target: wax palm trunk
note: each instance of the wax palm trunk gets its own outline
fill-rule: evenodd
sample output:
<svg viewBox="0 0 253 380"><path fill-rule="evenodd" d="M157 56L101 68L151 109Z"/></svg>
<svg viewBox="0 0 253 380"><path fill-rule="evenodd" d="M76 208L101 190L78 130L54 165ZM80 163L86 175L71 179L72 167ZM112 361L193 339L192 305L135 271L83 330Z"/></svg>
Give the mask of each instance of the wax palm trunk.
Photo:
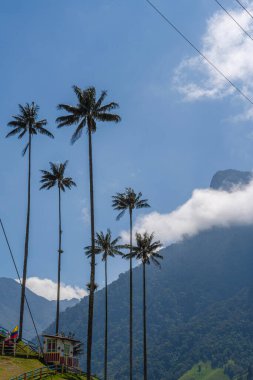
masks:
<svg viewBox="0 0 253 380"><path fill-rule="evenodd" d="M133 362L133 289L132 270L132 209L129 210L130 216L130 306L129 325L129 346L130 344L129 351L129 367L130 371L129 376L130 374L130 380L132 380Z"/></svg>
<svg viewBox="0 0 253 380"><path fill-rule="evenodd" d="M144 380L147 380L147 348L146 329L146 266L144 261L143 266L143 356L144 360L143 365L144 365L143 369L144 375Z"/></svg>
<svg viewBox="0 0 253 380"><path fill-rule="evenodd" d="M107 361L108 343L108 298L107 279L107 257L105 260L105 339L104 358L104 380L107 380Z"/></svg>
<svg viewBox="0 0 253 380"><path fill-rule="evenodd" d="M92 344L93 322L94 296L95 272L95 237L94 214L94 202L93 179L93 172L92 149L92 133L90 127L88 131L89 141L89 164L90 186L90 195L91 229L91 245L92 249L91 260L90 286L89 300L88 319L87 344L87 380L91 380L91 366Z"/></svg>
<svg viewBox="0 0 253 380"><path fill-rule="evenodd" d="M24 307L25 301L25 295L27 272L27 265L29 249L29 241L30 219L30 202L31 194L30 190L31 186L31 144L32 138L31 133L29 133L28 160L28 198L27 209L26 230L25 245L24 250L24 254L23 275L22 279L21 296L20 310L19 329L19 339L22 340L23 330Z"/></svg>
<svg viewBox="0 0 253 380"><path fill-rule="evenodd" d="M58 275L57 294L57 301L56 320L56 334L60 333L59 332L59 322L60 304L60 290L61 270L61 256L62 252L61 241L62 234L61 219L61 191L60 186L58 186L59 206L59 240L58 259Z"/></svg>

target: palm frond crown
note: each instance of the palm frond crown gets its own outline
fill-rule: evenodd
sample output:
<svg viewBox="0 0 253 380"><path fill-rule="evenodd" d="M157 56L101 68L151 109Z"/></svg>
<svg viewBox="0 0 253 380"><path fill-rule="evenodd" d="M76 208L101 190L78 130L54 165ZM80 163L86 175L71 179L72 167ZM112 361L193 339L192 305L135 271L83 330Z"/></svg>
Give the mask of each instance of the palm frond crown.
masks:
<svg viewBox="0 0 253 380"><path fill-rule="evenodd" d="M104 101L107 95L107 91L102 91L101 96L97 99L96 95L96 91L95 87L89 87L83 90L77 86L73 86L74 92L77 98L77 104L73 106L66 104L59 104L58 109L66 112L68 114L61 116L59 116L56 120L59 128L66 126L77 125L74 134L72 135L71 142L73 145L81 136L83 131L87 126L87 130L93 133L96 132L97 124L98 121L107 122L113 122L117 123L121 121L121 117L118 115L111 112L119 107L118 103L112 102L107 104L103 104Z"/></svg>
<svg viewBox="0 0 253 380"><path fill-rule="evenodd" d="M163 260L163 255L159 254L159 250L162 248L162 244L158 241L154 241L154 233L150 234L149 235L146 231L143 235L139 233L136 233L136 245L132 247L132 253L131 253L124 255L124 258L129 259L130 257L134 257L138 260L141 260L143 264L149 264L153 263L157 266L160 267L160 265L159 260Z"/></svg>
<svg viewBox="0 0 253 380"><path fill-rule="evenodd" d="M112 197L113 201L112 202L112 207L116 210L121 212L117 215L117 220L119 220L124 214L126 210L130 210L137 209L146 208L150 207L147 199L142 199L142 192L136 193L131 187L127 187L123 193L116 193L116 195Z"/></svg>
<svg viewBox="0 0 253 380"><path fill-rule="evenodd" d="M123 255L122 251L120 250L125 248L125 246L123 245L118 244L120 237L113 239L111 233L110 229L108 229L106 233L100 232L96 233L95 244L95 254L102 254L102 260L105 261L110 255L110 257L114 257L118 255ZM87 246L86 248L85 246L85 252L86 256L90 258L92 254L92 248L91 246Z"/></svg>
<svg viewBox="0 0 253 380"><path fill-rule="evenodd" d="M43 119L39 120L38 118L39 106L33 102L31 104L27 103L23 106L19 103L19 109L20 113L18 115L14 115L11 120L7 125L13 129L5 136L8 138L17 135L20 140L27 134L34 135L40 134L45 135L51 138L54 138L53 134L44 127L47 125L47 120ZM26 153L29 143L25 147L23 151L23 155Z"/></svg>
<svg viewBox="0 0 253 380"><path fill-rule="evenodd" d="M64 176L66 167L68 162L69 161L64 161L66 162L58 164L50 162L50 171L42 170L41 171L42 175L41 180L42 185L41 185L40 189L46 189L48 190L55 186L58 186L61 190L65 192L66 188L70 189L74 186L76 186L76 184L71 177L66 177Z"/></svg>

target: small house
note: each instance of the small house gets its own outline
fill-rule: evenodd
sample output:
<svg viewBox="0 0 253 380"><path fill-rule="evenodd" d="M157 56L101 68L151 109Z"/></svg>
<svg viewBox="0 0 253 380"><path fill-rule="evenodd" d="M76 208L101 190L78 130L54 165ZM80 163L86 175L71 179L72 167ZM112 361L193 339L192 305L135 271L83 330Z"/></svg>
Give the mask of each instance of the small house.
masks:
<svg viewBox="0 0 253 380"><path fill-rule="evenodd" d="M47 364L62 365L66 365L66 366L78 368L79 366L78 356L81 352L81 347L82 343L78 340L74 339L72 336L68 336L68 337L63 334L59 335L43 335L43 345L44 359Z"/></svg>

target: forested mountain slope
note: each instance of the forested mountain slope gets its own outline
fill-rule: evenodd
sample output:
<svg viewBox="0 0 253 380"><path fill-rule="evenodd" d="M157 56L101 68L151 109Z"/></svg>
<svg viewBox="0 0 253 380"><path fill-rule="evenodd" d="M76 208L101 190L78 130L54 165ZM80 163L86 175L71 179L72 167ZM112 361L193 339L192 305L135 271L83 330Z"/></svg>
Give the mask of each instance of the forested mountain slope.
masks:
<svg viewBox="0 0 253 380"><path fill-rule="evenodd" d="M244 372L253 361L253 226L238 226L231 228L212 229L160 251L164 257L161 270L154 267L147 268L147 295L149 380L176 380L184 373L201 360L205 362L210 361L214 367L223 367L231 358L236 363L234 373ZM109 286L109 361L108 370L110 379L128 379L128 357L129 273L125 273ZM138 267L133 270L134 288L134 356L135 380L139 379L142 375L142 268ZM96 293L94 325L94 372L101 376L103 368L104 314L104 288ZM61 324L67 334L70 330L83 340L86 335L88 298L85 298L77 305L61 314ZM82 363L85 365L85 356Z"/></svg>

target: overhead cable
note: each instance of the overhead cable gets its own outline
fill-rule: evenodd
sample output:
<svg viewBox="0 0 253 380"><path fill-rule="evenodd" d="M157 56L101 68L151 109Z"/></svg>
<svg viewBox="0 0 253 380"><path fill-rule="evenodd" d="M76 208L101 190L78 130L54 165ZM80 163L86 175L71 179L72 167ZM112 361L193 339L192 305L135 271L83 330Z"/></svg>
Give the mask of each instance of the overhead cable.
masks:
<svg viewBox="0 0 253 380"><path fill-rule="evenodd" d="M11 248L9 242L4 226L1 217L0 219L0 223L5 239L6 243L8 247L9 252L11 256L13 264L15 268L16 274L17 274L20 285L22 286L21 278L18 270L14 256ZM40 340L38 332L35 321L34 320L30 306L26 296L25 294L25 299L30 316L33 324L38 341L39 346L40 346L41 352L43 355L43 349Z"/></svg>
<svg viewBox="0 0 253 380"><path fill-rule="evenodd" d="M253 16L252 13L245 7L247 6L245 6L240 2L242 1L236 0L235 0L245 11L253 20Z"/></svg>
<svg viewBox="0 0 253 380"><path fill-rule="evenodd" d="M184 33L180 31L180 29L171 22L168 18L168 17L163 14L161 10L160 10L149 0L145 0L167 24L168 24L186 41L203 59L224 79L245 99L252 105L253 105L253 100L250 99L248 95L247 95L231 80L203 53L188 39Z"/></svg>
<svg viewBox="0 0 253 380"><path fill-rule="evenodd" d="M231 12L228 11L218 0L214 0L224 11L237 25L253 42L253 37L248 33L244 27L242 27L242 25L235 19L231 13Z"/></svg>

